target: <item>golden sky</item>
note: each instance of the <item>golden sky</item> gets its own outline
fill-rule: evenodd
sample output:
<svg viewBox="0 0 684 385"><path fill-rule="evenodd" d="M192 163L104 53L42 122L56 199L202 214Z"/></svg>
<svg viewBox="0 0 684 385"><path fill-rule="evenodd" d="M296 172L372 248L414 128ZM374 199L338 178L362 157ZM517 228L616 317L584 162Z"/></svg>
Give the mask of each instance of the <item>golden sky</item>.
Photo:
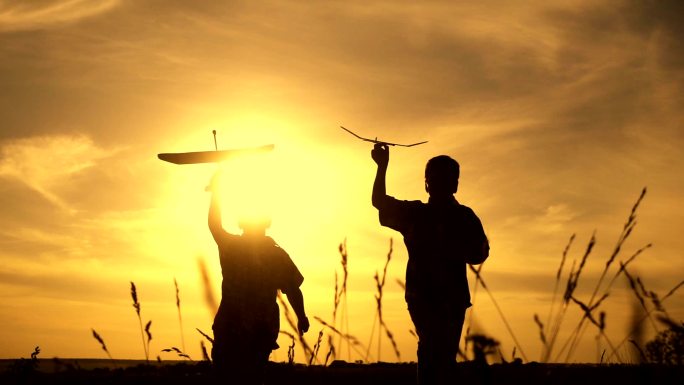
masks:
<svg viewBox="0 0 684 385"><path fill-rule="evenodd" d="M406 254L400 235L380 226L369 199L375 169L368 143L359 142L337 127L342 124L363 135L398 142L430 141L413 149L392 148L387 192L401 199L426 199L422 178L424 163L434 155L449 154L461 163L459 201L473 208L482 220L493 247L482 274L530 360L538 359L541 345L532 315L547 317L561 253L571 234L578 234L569 258L578 260L594 230L598 241L581 281L579 295L586 300L642 187L649 189L638 213L637 226L619 258L624 259L649 242L654 244L630 266L649 288L662 296L684 278L684 201L684 128L684 52L681 1L590 1L488 1L460 4L453 2L264 2L78 0L0 1L0 292L0 358L26 357L40 344L43 357L105 357L89 329L100 332L114 358L143 358L138 325L129 294L129 280L137 284L144 320L152 319L152 352L180 344L173 280L179 280L187 352L200 358L198 328L210 332L213 317L204 302L196 260L205 259L217 291L221 279L216 249L206 226L207 194L202 190L216 168L210 165L176 166L155 159L158 152L213 150L212 130L217 130L219 148L234 148L272 143L277 147L267 160L274 192L272 236L287 250L306 278L302 288L312 325L308 338L312 345L321 327L312 317L331 318L335 271L340 272L337 244L347 238L350 264L349 332L366 343L374 317L374 273L383 266L390 236L396 241L385 294L385 318L398 340L403 360L415 360L415 340L397 279L403 279ZM620 279L606 303L608 335L617 343L624 338L633 296ZM509 358L514 344L486 293L479 290L474 306L477 329L502 341L502 350ZM573 361L595 361L595 329L589 328ZM674 319L684 319L684 298L680 290L663 304ZM580 310L571 306L564 333L569 333ZM225 227L235 229L234 210L227 206ZM383 341L382 360L395 360L388 341ZM284 361L287 352L282 347L273 358Z"/></svg>

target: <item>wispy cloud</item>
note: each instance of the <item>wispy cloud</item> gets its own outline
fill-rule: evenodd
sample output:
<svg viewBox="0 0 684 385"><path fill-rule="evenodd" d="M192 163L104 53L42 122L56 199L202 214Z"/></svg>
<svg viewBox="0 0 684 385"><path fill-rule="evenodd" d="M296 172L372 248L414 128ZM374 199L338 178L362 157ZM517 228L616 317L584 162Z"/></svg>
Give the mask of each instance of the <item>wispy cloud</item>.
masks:
<svg viewBox="0 0 684 385"><path fill-rule="evenodd" d="M0 1L0 32L31 30L44 29L59 25L77 22L87 18L99 15L112 9L120 3L120 0L103 0L94 2L87 0L34 1L10 1Z"/></svg>
<svg viewBox="0 0 684 385"><path fill-rule="evenodd" d="M116 151L99 148L89 138L81 136L54 135L20 139L7 142L0 147L0 176L16 178L40 194L46 199L61 208L72 211L68 203L60 197L58 191L60 187L69 182L69 178L96 164L96 162L111 155Z"/></svg>

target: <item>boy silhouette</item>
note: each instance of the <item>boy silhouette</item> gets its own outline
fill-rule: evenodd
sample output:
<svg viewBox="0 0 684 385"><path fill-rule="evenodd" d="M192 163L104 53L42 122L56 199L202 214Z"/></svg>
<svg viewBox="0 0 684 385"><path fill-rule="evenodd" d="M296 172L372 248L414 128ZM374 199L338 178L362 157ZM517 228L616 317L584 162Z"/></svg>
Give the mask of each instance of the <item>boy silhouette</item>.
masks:
<svg viewBox="0 0 684 385"><path fill-rule="evenodd" d="M279 347L276 342L280 328L279 309L276 299L278 290L282 291L287 297L298 319L298 331L301 335L309 329L309 321L305 314L303 296L299 287L303 281L303 277L287 253L265 234L266 230L270 225L270 220L249 221L241 220L239 225L243 231L242 235L231 234L223 229L218 184L220 173L216 173L207 189L212 193L207 224L218 246L223 277L221 302L213 324L214 340L212 352L212 358L219 374L233 383L242 384L261 384L263 380L263 373L271 351Z"/></svg>
<svg viewBox="0 0 684 385"><path fill-rule="evenodd" d="M451 368L456 359L466 309L471 306L465 264L481 264L489 255L489 245L480 220L470 208L458 203L454 196L458 188L459 164L449 156L441 155L428 160L425 170L425 189L429 196L428 204L418 201L400 201L386 194L386 176L389 160L388 145L377 143L370 154L378 167L372 191L372 205L378 209L380 224L398 231L403 235L408 252L405 299L418 336L418 385L450 383Z"/></svg>

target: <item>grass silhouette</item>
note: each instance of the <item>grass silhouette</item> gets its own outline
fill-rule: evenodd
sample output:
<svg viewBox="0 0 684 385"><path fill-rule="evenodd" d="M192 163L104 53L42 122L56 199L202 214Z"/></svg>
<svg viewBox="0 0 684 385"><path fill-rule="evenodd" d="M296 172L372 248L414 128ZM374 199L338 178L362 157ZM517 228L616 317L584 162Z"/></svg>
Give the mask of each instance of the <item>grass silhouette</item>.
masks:
<svg viewBox="0 0 684 385"><path fill-rule="evenodd" d="M644 188L633 205L612 250L606 259L598 279L592 283L583 278L597 241L596 234L592 234L580 256L569 263L577 234L572 234L562 252L554 283L546 321L538 314L534 313L532 319L542 346L540 361L545 362L570 362L589 327L596 331L596 341L604 343L607 349L597 353L597 363L624 363L624 351L629 348L638 351L645 363L649 360L641 342L629 337L646 322L657 334L672 324L680 325L668 314L665 304L684 284L680 282L663 295L651 290L643 279L632 271L631 264L653 246L645 245L623 258L626 242L635 231L639 208L648 191ZM391 332L383 316L384 298L388 276L388 267L392 259L393 243L391 239L382 270L376 271L373 277L376 289L374 297L376 305L373 325L369 331L369 343L365 345L357 337L350 334L347 306L349 279L349 254L346 239L338 247L340 264L334 275L331 322L317 315L312 316L321 326L313 347L299 334L290 307L279 293L278 299L285 323L292 331L281 330L281 334L289 336L291 341L286 362L295 363L295 349L302 349L305 364L311 366L328 365L338 359L340 351L347 350L348 361L352 352L364 363L380 361L382 357L382 339L387 338L391 345L397 362L402 362L395 333ZM519 354L525 362L529 360L494 292L486 280L486 269L481 265L476 267L470 266L470 272L474 275L472 300L475 305L470 311L464 335L464 349L458 353L465 360L498 355L502 361L507 361L500 350L501 344L491 336L471 334L473 309L477 308L477 290L484 290L504 324L514 344L512 358ZM629 283L629 291L644 314L633 320L629 334L616 343L608 336L606 303L611 300L610 291L621 277ZM144 327L137 287L131 282L131 297L139 321L145 357L149 361L151 334L151 320ZM174 278L177 311L183 349L172 347L161 352L175 352L178 356L190 360L185 352L179 284ZM205 299L210 310L216 307L207 267L199 258L199 269L205 292ZM203 338L200 343L204 360L210 360L205 342L214 343L211 336L196 328ZM578 312L579 321L570 328L563 325L570 312ZM113 360L101 336L92 328L93 337L98 341L110 360ZM593 287L587 299L578 295L578 287ZM561 330L571 330L570 334L560 340ZM406 285L401 279L394 279L403 291ZM375 357L369 353L374 343L377 350ZM328 346L324 357L321 351L324 344ZM406 331L417 338L412 330Z"/></svg>

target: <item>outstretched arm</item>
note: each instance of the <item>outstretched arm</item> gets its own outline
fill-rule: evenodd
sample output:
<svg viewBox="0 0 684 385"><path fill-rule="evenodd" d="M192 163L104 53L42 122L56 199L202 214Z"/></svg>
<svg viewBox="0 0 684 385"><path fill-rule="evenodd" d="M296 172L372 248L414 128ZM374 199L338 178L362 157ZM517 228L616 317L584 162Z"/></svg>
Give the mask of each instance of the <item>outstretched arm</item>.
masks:
<svg viewBox="0 0 684 385"><path fill-rule="evenodd" d="M382 207L383 203L387 197L386 188L386 175L389 159L389 147L385 144L376 143L371 153L372 158L378 166L372 192L372 202L373 206L379 209Z"/></svg>
<svg viewBox="0 0 684 385"><path fill-rule="evenodd" d="M295 313L297 317L298 323L298 330L300 335L302 335L308 331L310 325L304 309L304 302L303 295L300 289L297 288L289 290L286 294L287 298Z"/></svg>
<svg viewBox="0 0 684 385"><path fill-rule="evenodd" d="M222 224L221 209L219 194L219 185L220 173L218 170L212 178L209 185L205 189L211 192L211 201L208 216L208 225L214 239L218 241L223 230Z"/></svg>

